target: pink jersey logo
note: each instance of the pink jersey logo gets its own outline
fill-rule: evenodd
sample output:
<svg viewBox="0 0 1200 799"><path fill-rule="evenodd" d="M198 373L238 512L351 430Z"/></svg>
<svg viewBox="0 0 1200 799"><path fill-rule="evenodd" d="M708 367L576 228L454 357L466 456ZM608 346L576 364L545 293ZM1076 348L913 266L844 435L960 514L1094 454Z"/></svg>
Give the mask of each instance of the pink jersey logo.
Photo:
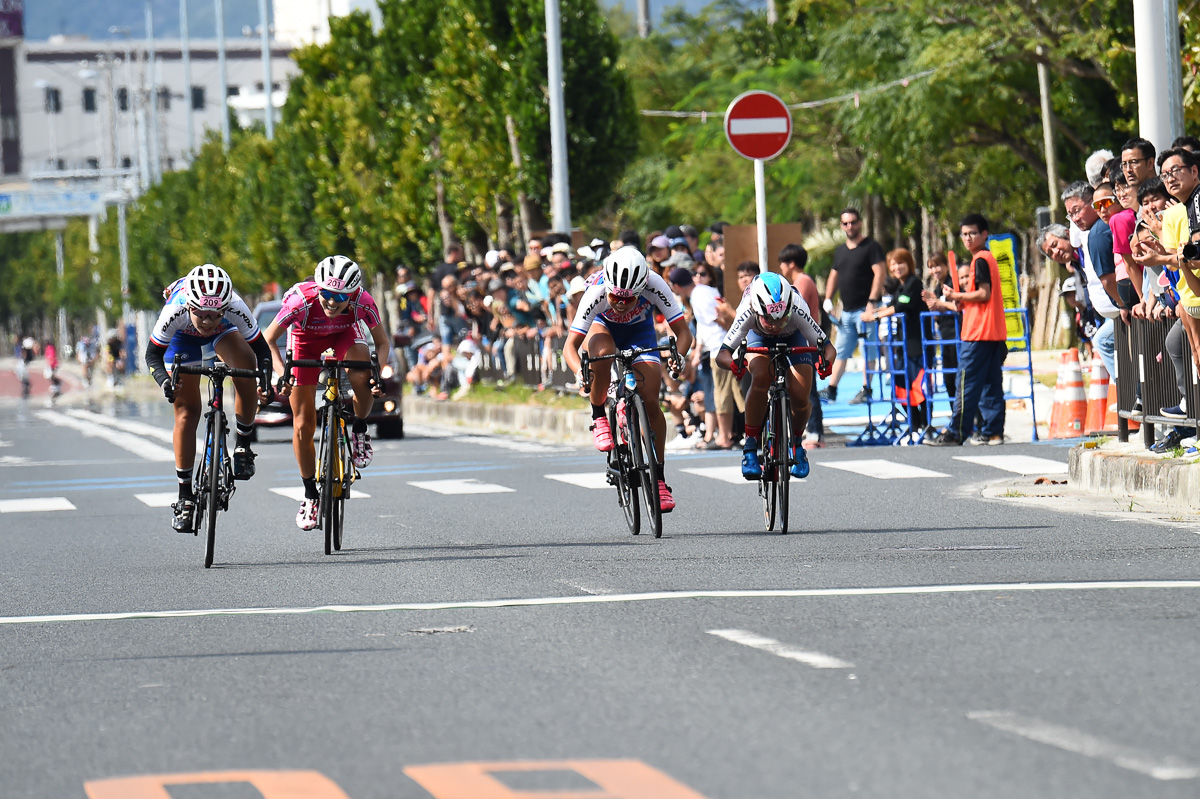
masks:
<svg viewBox="0 0 1200 799"><path fill-rule="evenodd" d="M342 289L345 285L343 281L339 279L335 278L328 278L326 281L326 288L334 290Z"/></svg>
<svg viewBox="0 0 1200 799"><path fill-rule="evenodd" d="M775 317L781 316L786 309L787 303L786 299L781 301L765 305L765 311L768 316Z"/></svg>

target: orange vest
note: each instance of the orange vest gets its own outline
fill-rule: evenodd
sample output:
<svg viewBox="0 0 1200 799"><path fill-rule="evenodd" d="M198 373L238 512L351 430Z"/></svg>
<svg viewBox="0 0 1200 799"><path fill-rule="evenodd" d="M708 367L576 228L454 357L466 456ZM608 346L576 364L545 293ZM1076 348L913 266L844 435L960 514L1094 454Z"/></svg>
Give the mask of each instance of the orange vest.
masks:
<svg viewBox="0 0 1200 799"><path fill-rule="evenodd" d="M962 320L961 338L965 341L1007 341L1007 330L998 264L993 254L986 248L970 256L970 277L965 291L973 291L977 289L975 278L975 262L981 258L985 260L990 271L991 283L990 296L988 302L961 302Z"/></svg>

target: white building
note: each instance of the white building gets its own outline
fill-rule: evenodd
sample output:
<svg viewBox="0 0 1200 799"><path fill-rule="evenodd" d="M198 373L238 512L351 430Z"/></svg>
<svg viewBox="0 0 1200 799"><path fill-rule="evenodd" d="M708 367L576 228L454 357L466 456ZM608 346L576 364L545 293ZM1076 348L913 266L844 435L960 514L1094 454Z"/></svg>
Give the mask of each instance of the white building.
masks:
<svg viewBox="0 0 1200 799"><path fill-rule="evenodd" d="M346 15L357 10L367 10L377 28L381 23L381 17L375 0L287 0L283 2L276 2L273 8L275 36L282 43L297 46L314 43L327 44L330 38L329 17Z"/></svg>
<svg viewBox="0 0 1200 799"><path fill-rule="evenodd" d="M17 102L21 175L29 176L43 172L122 167L147 169L157 157L161 173L184 167L209 130L220 130L225 94L251 101L246 95L259 95L257 119L262 120L265 103L261 42L258 38L226 40L227 91L221 91L215 40L190 40L191 81L185 86L180 40L156 39L154 68L149 65L145 40L52 40L48 42L24 42L15 47ZM271 74L276 115L286 96L287 83L297 68L290 58L291 47L275 41L272 47ZM151 86L157 87L157 132L150 106ZM248 102L251 111L237 114L242 124L252 120L255 102ZM189 106L192 113L193 142L187 136Z"/></svg>

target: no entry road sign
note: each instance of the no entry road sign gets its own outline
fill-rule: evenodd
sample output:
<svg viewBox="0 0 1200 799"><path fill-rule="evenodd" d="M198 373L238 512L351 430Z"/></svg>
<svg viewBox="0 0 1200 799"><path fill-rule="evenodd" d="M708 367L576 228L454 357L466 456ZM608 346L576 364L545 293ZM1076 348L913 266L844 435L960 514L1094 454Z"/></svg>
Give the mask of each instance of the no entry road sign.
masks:
<svg viewBox="0 0 1200 799"><path fill-rule="evenodd" d="M740 95L732 101L725 115L725 132L728 140L736 152L750 160L769 160L777 156L785 149L792 132L791 114L785 103L775 95L764 91L750 91Z"/></svg>

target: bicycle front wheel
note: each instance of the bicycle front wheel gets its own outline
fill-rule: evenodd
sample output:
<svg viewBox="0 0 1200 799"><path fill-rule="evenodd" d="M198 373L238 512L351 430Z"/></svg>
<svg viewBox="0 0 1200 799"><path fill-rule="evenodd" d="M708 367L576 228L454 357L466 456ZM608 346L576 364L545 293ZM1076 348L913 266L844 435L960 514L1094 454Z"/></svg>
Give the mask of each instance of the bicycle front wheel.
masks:
<svg viewBox="0 0 1200 799"><path fill-rule="evenodd" d="M206 485L202 486L206 504L205 524L206 544L204 564L205 568L210 568L213 562L215 547L216 518L219 511L220 493L220 477L223 466L222 461L222 452L225 440L224 419L222 415L214 412L210 418L205 455Z"/></svg>
<svg viewBox="0 0 1200 799"><path fill-rule="evenodd" d="M337 481L334 486L330 518L332 530L333 547L335 551L341 551L344 526L344 520L345 502L348 497L350 482L347 466L349 459L349 446L346 435L347 428L344 421L338 425L337 454L338 470L336 474Z"/></svg>
<svg viewBox="0 0 1200 799"><path fill-rule="evenodd" d="M776 470L777 496L779 525L781 534L788 534L789 494L791 458L791 432L790 399L785 390L774 403L776 431L775 439L779 465Z"/></svg>
<svg viewBox="0 0 1200 799"><path fill-rule="evenodd" d="M762 471L759 480L759 492L763 502L765 527L768 532L773 530L776 522L777 494L777 484L775 478L775 462L776 456L774 415L769 407L764 424L760 446L760 464Z"/></svg>
<svg viewBox="0 0 1200 799"><path fill-rule="evenodd" d="M622 507L629 531L634 535L640 534L640 507L636 480L630 468L630 455L628 442L631 440L628 427L619 428L614 406L610 405L608 411L610 429L617 432L617 440L609 458L609 468L615 476L619 504Z"/></svg>
<svg viewBox="0 0 1200 799"><path fill-rule="evenodd" d="M646 515L646 520L655 538L660 538L662 534L662 512L659 498L658 483L660 471L655 452L653 431L649 423L645 405L640 395L635 394L631 399L634 413L629 417L631 439L630 443L634 467L639 475Z"/></svg>
<svg viewBox="0 0 1200 799"><path fill-rule="evenodd" d="M339 416L334 407L326 405L324 409L325 415L322 437L322 454L321 504L320 511L322 526L324 533L324 551L327 556L333 553L333 540L336 518L335 506L337 489L340 480L339 457Z"/></svg>

